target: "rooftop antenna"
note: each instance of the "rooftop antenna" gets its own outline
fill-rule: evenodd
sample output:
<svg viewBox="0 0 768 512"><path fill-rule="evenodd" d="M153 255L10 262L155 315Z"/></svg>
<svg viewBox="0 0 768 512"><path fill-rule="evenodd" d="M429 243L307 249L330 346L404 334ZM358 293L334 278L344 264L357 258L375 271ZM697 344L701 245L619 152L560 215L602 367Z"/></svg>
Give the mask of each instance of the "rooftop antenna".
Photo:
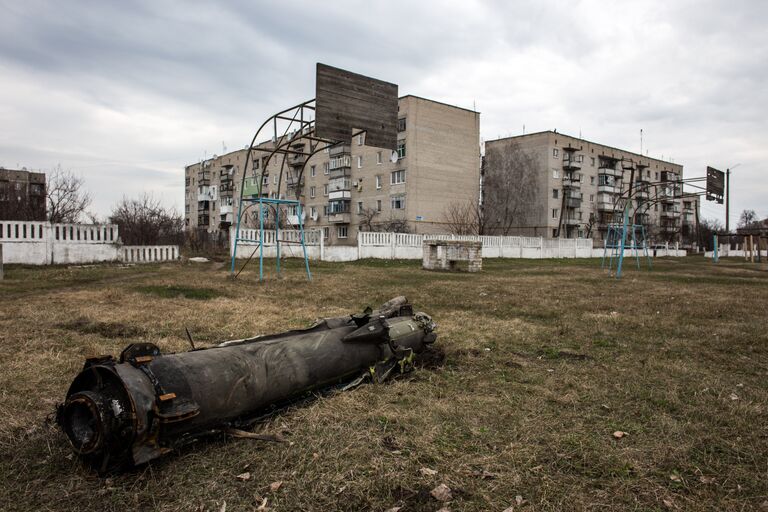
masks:
<svg viewBox="0 0 768 512"><path fill-rule="evenodd" d="M227 150L227 149L226 145L224 141L222 141L222 154L226 154Z"/></svg>
<svg viewBox="0 0 768 512"><path fill-rule="evenodd" d="M643 146L643 129L640 129L640 153L642 156Z"/></svg>
<svg viewBox="0 0 768 512"><path fill-rule="evenodd" d="M525 124L523 124L522 128L522 132L524 136L525 134Z"/></svg>

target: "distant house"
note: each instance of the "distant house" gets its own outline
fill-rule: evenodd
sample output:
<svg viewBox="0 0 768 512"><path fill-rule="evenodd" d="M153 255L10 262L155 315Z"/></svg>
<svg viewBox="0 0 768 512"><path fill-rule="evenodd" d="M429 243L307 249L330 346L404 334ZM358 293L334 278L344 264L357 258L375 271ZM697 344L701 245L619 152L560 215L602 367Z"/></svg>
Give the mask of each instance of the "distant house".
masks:
<svg viewBox="0 0 768 512"><path fill-rule="evenodd" d="M13 170L0 168L0 220L20 220L43 221L46 217L46 177L45 173L30 172L26 170Z"/></svg>
<svg viewBox="0 0 768 512"><path fill-rule="evenodd" d="M768 236L768 218L762 220L754 222L751 226L737 229L737 234L742 235L751 235Z"/></svg>

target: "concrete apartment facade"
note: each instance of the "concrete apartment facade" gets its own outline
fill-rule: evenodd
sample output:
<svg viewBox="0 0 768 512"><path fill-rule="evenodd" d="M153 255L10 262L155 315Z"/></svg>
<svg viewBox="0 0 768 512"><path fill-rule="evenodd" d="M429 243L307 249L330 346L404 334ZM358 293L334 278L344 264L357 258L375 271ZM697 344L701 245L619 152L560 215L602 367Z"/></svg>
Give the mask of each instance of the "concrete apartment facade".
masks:
<svg viewBox="0 0 768 512"><path fill-rule="evenodd" d="M46 219L46 173L31 172L26 170L13 170L0 168L0 220L19 220L42 221Z"/></svg>
<svg viewBox="0 0 768 512"><path fill-rule="evenodd" d="M366 146L364 134L353 138L351 144L339 145L313 155L306 164L303 176L299 177L299 170L307 157L296 155L289 156L283 172L283 182L278 184L282 157L276 154L264 170L267 152L258 151L245 170L246 150L240 150L187 166L185 170L185 218L188 229L219 233L227 230L237 219L242 175L246 172L245 195L257 194L259 178L263 183L262 196L299 198L303 206L303 221L307 229L323 229L328 244L354 244L359 230L405 230L415 233L434 233L447 232L445 213L450 204L478 200L480 177L479 112L409 95L399 98L397 157L393 163L390 150ZM243 225L257 227L257 217L246 212ZM287 211L288 226L298 224L297 211ZM307 142L299 140L290 147L297 151L308 151ZM274 144L264 142L259 148L270 149Z"/></svg>
<svg viewBox="0 0 768 512"><path fill-rule="evenodd" d="M693 208L698 208L698 201L686 199L687 210L683 213L682 184L683 169L681 165L551 131L486 141L483 170L484 192L484 209L490 234L497 234L573 238L586 236L600 241L605 238L609 222L620 222L623 205L620 194L628 189L630 180L634 179L633 190L640 190L636 197L635 222L646 226L649 240L656 242L681 241L684 223L691 224L696 222ZM508 201L487 190L488 185L511 189Z"/></svg>

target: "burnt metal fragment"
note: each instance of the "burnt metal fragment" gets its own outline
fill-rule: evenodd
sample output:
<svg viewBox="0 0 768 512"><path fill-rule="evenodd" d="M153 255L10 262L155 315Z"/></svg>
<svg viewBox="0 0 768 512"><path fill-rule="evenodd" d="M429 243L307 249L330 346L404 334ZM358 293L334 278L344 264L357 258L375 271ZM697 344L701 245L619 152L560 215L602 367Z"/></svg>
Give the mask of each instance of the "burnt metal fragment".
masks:
<svg viewBox="0 0 768 512"><path fill-rule="evenodd" d="M117 361L111 355L88 359L68 390L65 402L57 407L57 422L67 436L75 452L98 471L103 472L145 463L201 436L249 426L272 406L290 401L311 391L349 381L362 374L380 382L398 366L402 372L419 352L435 341L434 324L428 314L415 313L404 297L398 297L382 305L379 309L349 316L319 320L310 328L271 335L225 342L213 347L174 354L162 354L158 347L150 343L135 343L125 348Z"/></svg>

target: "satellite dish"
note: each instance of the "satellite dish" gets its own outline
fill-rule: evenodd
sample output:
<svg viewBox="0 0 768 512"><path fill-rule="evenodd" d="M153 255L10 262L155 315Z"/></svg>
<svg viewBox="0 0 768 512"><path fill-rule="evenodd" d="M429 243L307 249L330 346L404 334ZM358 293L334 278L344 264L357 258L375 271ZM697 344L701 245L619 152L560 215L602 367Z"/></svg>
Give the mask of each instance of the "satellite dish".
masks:
<svg viewBox="0 0 768 512"><path fill-rule="evenodd" d="M390 156L390 160L392 163L396 163L398 160L398 152L393 150Z"/></svg>

